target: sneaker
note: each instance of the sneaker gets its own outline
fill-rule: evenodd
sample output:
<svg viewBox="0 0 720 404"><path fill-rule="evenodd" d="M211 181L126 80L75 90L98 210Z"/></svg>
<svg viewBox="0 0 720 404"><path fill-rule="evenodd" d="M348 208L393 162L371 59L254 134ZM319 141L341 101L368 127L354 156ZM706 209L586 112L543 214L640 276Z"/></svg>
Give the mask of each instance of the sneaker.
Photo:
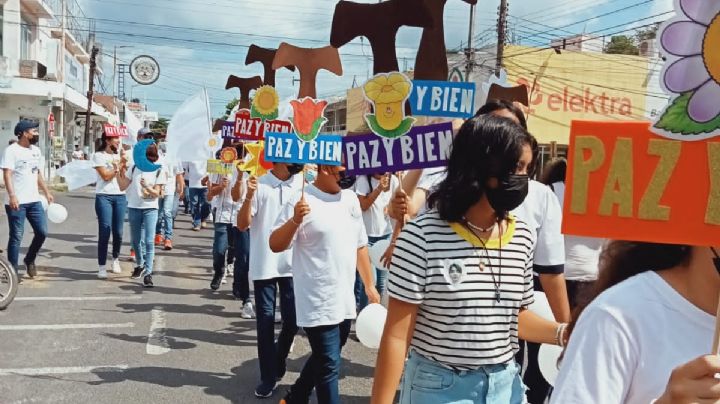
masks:
<svg viewBox="0 0 720 404"><path fill-rule="evenodd" d="M99 279L106 279L108 278L106 266L100 266L99 268L98 275L97 275Z"/></svg>
<svg viewBox="0 0 720 404"><path fill-rule="evenodd" d="M221 279L221 283L224 284L228 283L227 282L227 270L225 270Z"/></svg>
<svg viewBox="0 0 720 404"><path fill-rule="evenodd" d="M172 240L168 239L165 239L164 242L164 247L163 249L167 251L172 250L173 248Z"/></svg>
<svg viewBox="0 0 720 404"><path fill-rule="evenodd" d="M217 291L220 287L220 286L222 275L216 273L213 277L212 281L211 282L210 287L213 291Z"/></svg>
<svg viewBox="0 0 720 404"><path fill-rule="evenodd" d="M228 264L225 271L226 277L232 277L234 272L234 264Z"/></svg>
<svg viewBox="0 0 720 404"><path fill-rule="evenodd" d="M192 230L198 232L196 231L200 231L201 227L199 226L196 226L192 227Z"/></svg>
<svg viewBox="0 0 720 404"><path fill-rule="evenodd" d="M131 276L132 279L139 279L144 271L144 267L142 266L137 266L139 267L135 267Z"/></svg>
<svg viewBox="0 0 720 404"><path fill-rule="evenodd" d="M282 322L282 316L280 311L278 310L275 311L274 321L277 325L278 324Z"/></svg>
<svg viewBox="0 0 720 404"><path fill-rule="evenodd" d="M156 234L154 240L154 244L157 246L163 245L162 244L164 240L163 236L159 234Z"/></svg>
<svg viewBox="0 0 720 404"><path fill-rule="evenodd" d="M131 249L130 252L130 257L131 259L135 259L136 255L134 249Z"/></svg>
<svg viewBox="0 0 720 404"><path fill-rule="evenodd" d="M246 302L243 306L241 313L241 318L246 319L251 319L255 317L255 313L251 302Z"/></svg>
<svg viewBox="0 0 720 404"><path fill-rule="evenodd" d="M144 287L149 288L153 288L154 286L151 275L146 275L143 280L143 283Z"/></svg>
<svg viewBox="0 0 720 404"><path fill-rule="evenodd" d="M202 221L200 227L203 229L207 227L207 225L205 221Z"/></svg>
<svg viewBox="0 0 720 404"><path fill-rule="evenodd" d="M255 396L259 398L267 398L271 397L273 393L276 389L279 383L275 382L269 383L262 382L255 388Z"/></svg>
<svg viewBox="0 0 720 404"><path fill-rule="evenodd" d="M118 259L113 259L112 267L112 271L113 273L118 274L122 272L122 267L121 269L120 263Z"/></svg>
<svg viewBox="0 0 720 404"><path fill-rule="evenodd" d="M286 394L279 402L279 404L291 404L292 402L292 395L290 390L289 389L286 393Z"/></svg>
<svg viewBox="0 0 720 404"><path fill-rule="evenodd" d="M33 277L37 276L37 270L34 262L25 262L27 273L30 278L35 278Z"/></svg>

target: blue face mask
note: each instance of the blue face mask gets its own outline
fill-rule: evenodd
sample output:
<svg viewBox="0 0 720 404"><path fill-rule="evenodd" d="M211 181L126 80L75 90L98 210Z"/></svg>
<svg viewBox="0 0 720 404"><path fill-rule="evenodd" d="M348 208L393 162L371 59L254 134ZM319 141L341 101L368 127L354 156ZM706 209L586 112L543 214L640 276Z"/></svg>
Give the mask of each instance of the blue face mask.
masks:
<svg viewBox="0 0 720 404"><path fill-rule="evenodd" d="M315 181L317 174L317 173L318 172L309 170L304 173L305 180L309 183L311 183Z"/></svg>

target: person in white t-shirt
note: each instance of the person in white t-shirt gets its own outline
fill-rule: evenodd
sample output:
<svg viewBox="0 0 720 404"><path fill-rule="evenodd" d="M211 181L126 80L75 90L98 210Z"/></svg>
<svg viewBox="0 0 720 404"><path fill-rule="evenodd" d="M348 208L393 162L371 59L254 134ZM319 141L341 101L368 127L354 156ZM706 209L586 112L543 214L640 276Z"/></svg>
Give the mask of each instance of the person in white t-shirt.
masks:
<svg viewBox="0 0 720 404"><path fill-rule="evenodd" d="M262 398L270 397L278 382L286 374L286 360L298 329L296 322L293 281L291 269L292 248L276 254L271 251L268 242L272 228L283 206L301 192L303 185L303 165L297 164L274 163L271 171L259 178L250 177L247 183L247 192L237 218L237 227L242 231L250 231L250 276L253 282L256 306L258 357L260 372L260 382L255 390L255 396ZM280 311L282 315L282 328L279 335L275 339L276 295L280 296Z"/></svg>
<svg viewBox="0 0 720 404"><path fill-rule="evenodd" d="M5 201L5 210L8 217L9 234L7 251L8 259L18 273L19 271L19 253L24 231L24 225L26 218L35 233L24 259L27 275L32 278L37 274L35 259L48 234L47 217L41 202L40 189L44 193L49 204L53 203L54 199L45 182L42 172L43 162L42 153L36 145L39 140L38 123L27 120L22 120L16 125L14 133L18 138L17 142L8 146L4 151L0 167L2 167L7 194Z"/></svg>
<svg viewBox="0 0 720 404"><path fill-rule="evenodd" d="M399 181L392 173L377 173L372 175L358 176L355 186L355 191L358 196L363 214L363 220L368 236L370 249L375 243L389 238L393 230L393 226L388 215L388 206L392 197L392 192L397 188ZM355 295L359 312L367 305L367 297L364 292L364 287L358 273L356 274L355 289ZM375 268L375 286L381 296L385 293L387 275L387 268Z"/></svg>
<svg viewBox="0 0 720 404"><path fill-rule="evenodd" d="M84 160L84 152L81 150L79 145L75 145L75 149L72 153L72 159L75 160Z"/></svg>
<svg viewBox="0 0 720 404"><path fill-rule="evenodd" d="M190 212L192 215L192 230L197 231L206 226L205 222L210 213L210 206L207 200L208 189L204 183L207 179L207 160L184 162L183 167L187 173L189 192Z"/></svg>
<svg viewBox="0 0 720 404"><path fill-rule="evenodd" d="M720 357L712 353L720 286L720 244L713 248L620 241L610 241L604 249L594 295L587 306L581 305L573 314L569 344L560 364L560 369L550 403L656 404L685 403L720 403Z"/></svg>
<svg viewBox="0 0 720 404"><path fill-rule="evenodd" d="M307 402L314 384L319 404L339 403L338 383L340 366L340 351L349 333L351 320L356 317L353 289L356 269L360 271L370 302L378 303L381 298L372 284L372 269L367 248L367 236L358 199L354 192L340 187L347 177L342 167L320 165L316 181L286 203L279 214L269 241L271 250L278 253L292 248L292 266L297 325L303 327L310 342L312 352L299 377L283 401L287 403Z"/></svg>
<svg viewBox="0 0 720 404"><path fill-rule="evenodd" d="M124 220L127 209L127 200L124 192L120 188L117 177L121 169L122 159L120 152L120 138L103 133L99 149L92 157L92 163L97 173L95 209L98 220L98 279L108 279L106 264L109 240L111 233L113 238L112 251L112 273L121 273L121 267L119 261L119 255L122 244Z"/></svg>
<svg viewBox="0 0 720 404"><path fill-rule="evenodd" d="M155 233L155 246L162 246L164 250L172 250L173 229L174 221L178 208L179 202L179 195L183 194L185 185L183 176L184 171L180 163L167 161L163 156L161 163L166 170L167 177L167 181L164 186L163 197L159 199L159 217Z"/></svg>
<svg viewBox="0 0 720 404"><path fill-rule="evenodd" d="M133 248L136 253L136 266L131 277L134 279L143 278L144 287L154 287L152 274L154 259L154 235L158 218L158 200L162 193L163 187L167 181L167 174L162 167L152 172L143 172L134 165L130 165L117 179L121 190L126 191L128 206L128 214ZM153 144L146 148L146 157L152 164L159 161L157 146Z"/></svg>

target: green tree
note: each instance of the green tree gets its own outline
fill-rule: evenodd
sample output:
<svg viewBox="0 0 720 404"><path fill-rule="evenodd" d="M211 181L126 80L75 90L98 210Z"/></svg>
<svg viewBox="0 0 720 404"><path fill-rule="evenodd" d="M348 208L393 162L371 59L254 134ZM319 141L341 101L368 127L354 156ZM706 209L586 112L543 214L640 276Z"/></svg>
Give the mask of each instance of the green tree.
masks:
<svg viewBox="0 0 720 404"><path fill-rule="evenodd" d="M220 118L223 120L227 120L232 110L236 107L239 102L239 99L235 98L226 105L226 109L225 114Z"/></svg>
<svg viewBox="0 0 720 404"><path fill-rule="evenodd" d="M618 36L613 36L610 42L606 45L605 49L605 53L610 54L639 55L639 49L633 37L622 35Z"/></svg>
<svg viewBox="0 0 720 404"><path fill-rule="evenodd" d="M159 120L155 122L152 123L150 127L152 131L163 133L167 131L167 128L169 124L169 119L165 118L159 118Z"/></svg>
<svg viewBox="0 0 720 404"><path fill-rule="evenodd" d="M635 36L637 43L639 43L645 40L654 39L657 37L657 33L659 29L659 23L651 26L640 29L636 31Z"/></svg>

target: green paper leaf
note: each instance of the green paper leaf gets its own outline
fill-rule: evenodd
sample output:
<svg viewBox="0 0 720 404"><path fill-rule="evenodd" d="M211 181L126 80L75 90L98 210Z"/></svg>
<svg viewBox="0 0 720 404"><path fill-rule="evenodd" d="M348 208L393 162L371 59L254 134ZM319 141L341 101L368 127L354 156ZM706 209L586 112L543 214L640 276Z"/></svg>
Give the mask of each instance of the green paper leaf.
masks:
<svg viewBox="0 0 720 404"><path fill-rule="evenodd" d="M309 133L301 133L296 130L295 132L298 137L305 142L309 142L317 138L322 126L328 121L326 117L320 117L313 122L311 129Z"/></svg>
<svg viewBox="0 0 720 404"><path fill-rule="evenodd" d="M690 99L693 92L688 92L675 99L670 107L669 106L655 125L656 128L662 129L672 133L679 134L687 136L698 135L712 132L720 128L720 115L707 123L699 123L690 118L687 110Z"/></svg>
<svg viewBox="0 0 720 404"><path fill-rule="evenodd" d="M372 132L379 136L392 139L400 137L406 134L411 130L414 123L416 121L415 118L410 117L406 117L400 124L396 129L390 131L386 130L380 126L375 115L371 114L367 114L365 117L368 124Z"/></svg>
<svg viewBox="0 0 720 404"><path fill-rule="evenodd" d="M250 115L252 119L272 120L277 119L279 115L279 113L278 109L269 114L264 115L259 112L255 107L254 105L255 104L251 105Z"/></svg>

